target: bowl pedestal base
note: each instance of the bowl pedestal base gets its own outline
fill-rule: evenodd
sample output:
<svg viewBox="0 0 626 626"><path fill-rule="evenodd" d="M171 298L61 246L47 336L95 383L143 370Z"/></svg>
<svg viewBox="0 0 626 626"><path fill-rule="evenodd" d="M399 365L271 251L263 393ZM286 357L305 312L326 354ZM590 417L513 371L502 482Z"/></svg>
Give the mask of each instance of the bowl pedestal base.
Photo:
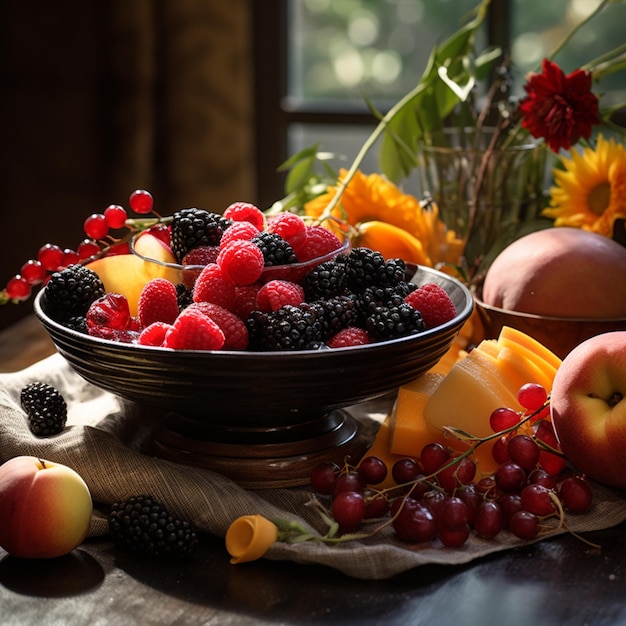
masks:
<svg viewBox="0 0 626 626"><path fill-rule="evenodd" d="M288 426L267 428L236 428L204 425L178 414L170 413L152 435L150 449L155 456L168 460L214 471L230 478L244 488L253 489L294 487L309 484L312 469L321 462L334 461L340 465L349 457L351 463L356 463L364 453L371 440L362 425L345 410L338 409L316 419Z"/></svg>

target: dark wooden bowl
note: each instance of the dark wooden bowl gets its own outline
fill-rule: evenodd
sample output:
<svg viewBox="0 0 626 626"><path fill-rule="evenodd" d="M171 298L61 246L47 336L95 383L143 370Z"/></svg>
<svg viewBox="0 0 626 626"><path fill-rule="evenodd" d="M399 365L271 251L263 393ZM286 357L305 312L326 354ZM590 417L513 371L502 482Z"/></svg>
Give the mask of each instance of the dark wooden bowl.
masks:
<svg viewBox="0 0 626 626"><path fill-rule="evenodd" d="M497 338L503 326L508 326L521 331L536 339L562 359L575 347L583 341L593 336L606 332L618 330L626 330L626 318L616 319L585 319L553 317L506 310L481 302L479 295L475 297L477 313L482 324L487 338Z"/></svg>

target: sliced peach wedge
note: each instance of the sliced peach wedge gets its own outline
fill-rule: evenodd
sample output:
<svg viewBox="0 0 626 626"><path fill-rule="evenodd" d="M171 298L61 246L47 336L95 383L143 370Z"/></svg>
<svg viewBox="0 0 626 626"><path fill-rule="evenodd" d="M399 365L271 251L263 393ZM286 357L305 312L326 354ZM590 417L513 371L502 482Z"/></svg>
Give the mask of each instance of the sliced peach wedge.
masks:
<svg viewBox="0 0 626 626"><path fill-rule="evenodd" d="M175 284L181 282L180 270L163 264L175 264L176 260L170 248L161 240L150 233L146 232L138 237L134 245L140 256L131 253L127 254L108 256L93 261L86 266L96 272L102 281L106 292L119 293L125 295L128 300L131 314L136 317L139 297L145 284L155 278L164 278ZM141 257L153 260L157 262L146 261Z"/></svg>

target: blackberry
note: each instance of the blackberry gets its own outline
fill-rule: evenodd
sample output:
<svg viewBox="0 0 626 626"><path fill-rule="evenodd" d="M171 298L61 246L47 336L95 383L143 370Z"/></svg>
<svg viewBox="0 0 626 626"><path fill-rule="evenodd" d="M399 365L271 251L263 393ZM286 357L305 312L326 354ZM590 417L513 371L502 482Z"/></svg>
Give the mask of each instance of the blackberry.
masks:
<svg viewBox="0 0 626 626"><path fill-rule="evenodd" d="M46 301L45 309L47 314L58 322L63 323L76 316L85 316L92 302L104 295L105 291L102 281L94 271L84 266L77 264L68 267L58 272L53 273L46 285L44 294Z"/></svg>
<svg viewBox="0 0 626 626"><path fill-rule="evenodd" d="M67 420L67 405L61 393L54 387L46 383L39 381L27 384L21 391L20 396L21 404L27 415L27 422L32 433L37 436L43 437L57 434L63 431Z"/></svg>
<svg viewBox="0 0 626 626"><path fill-rule="evenodd" d="M386 260L380 252L361 247L353 249L344 261L348 284L349 288L354 292L358 293L366 287L390 287L406 279L406 265L401 259L392 259Z"/></svg>
<svg viewBox="0 0 626 626"><path fill-rule="evenodd" d="M171 226L171 249L177 259L180 263L189 251L200 246L215 246L219 244L223 232L231 225L231 221L219 214L196 208L186 208L174 213Z"/></svg>
<svg viewBox="0 0 626 626"><path fill-rule="evenodd" d="M77 315L71 317L65 321L63 325L68 328L84 334L88 334L88 330L87 326L86 317L83 315Z"/></svg>
<svg viewBox="0 0 626 626"><path fill-rule="evenodd" d="M253 311L246 323L249 332L251 349L264 351L316 349L322 342L323 320L323 312L320 307L311 304L299 306L286 305L273 312L265 313L258 311Z"/></svg>
<svg viewBox="0 0 626 626"><path fill-rule="evenodd" d="M407 303L402 303L398 305L386 306L373 305L368 312L365 322L365 328L371 336L378 340L384 340L407 335L425 330L425 327L421 313Z"/></svg>
<svg viewBox="0 0 626 626"><path fill-rule="evenodd" d="M412 283L402 282L392 287L368 287L363 289L361 293L355 295L356 305L360 325L364 326L366 318L377 307L383 307L398 306L405 302L405 297L412 291L418 287Z"/></svg>
<svg viewBox="0 0 626 626"><path fill-rule="evenodd" d="M304 278L303 285L306 299L310 301L321 299L327 299L346 293L348 283L344 264L336 261L326 261L309 271Z"/></svg>
<svg viewBox="0 0 626 626"><path fill-rule="evenodd" d="M260 248L263 254L265 266L270 266L283 265L297 263L298 260L291 245L282 237L278 234L265 231L261 231L258 235L254 236L251 241Z"/></svg>
<svg viewBox="0 0 626 626"><path fill-rule="evenodd" d="M173 517L160 502L147 495L138 495L112 505L108 516L109 530L115 542L119 545L135 553L157 557L181 558L190 556L194 551L198 543L198 536L193 526L187 521Z"/></svg>
<svg viewBox="0 0 626 626"><path fill-rule="evenodd" d="M340 330L349 326L357 325L358 319L358 312L357 299L353 296L340 295L327 299L317 300L316 304L321 307L322 315L322 333L324 340L336 334Z"/></svg>
<svg viewBox="0 0 626 626"><path fill-rule="evenodd" d="M193 303L193 290L188 289L184 284L180 283L176 285L177 300L179 311L183 310Z"/></svg>

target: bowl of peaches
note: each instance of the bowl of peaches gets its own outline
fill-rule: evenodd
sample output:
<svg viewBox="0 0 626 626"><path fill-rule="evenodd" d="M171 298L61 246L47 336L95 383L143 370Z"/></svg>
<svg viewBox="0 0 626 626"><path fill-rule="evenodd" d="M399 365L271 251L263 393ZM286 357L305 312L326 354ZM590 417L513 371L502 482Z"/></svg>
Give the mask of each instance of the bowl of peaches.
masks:
<svg viewBox="0 0 626 626"><path fill-rule="evenodd" d="M75 264L53 273L34 301L35 312L61 354L81 377L151 415L159 426L152 453L171 459L237 475L242 457L259 463L261 484L295 484L307 478L311 467L331 452L340 460L363 444L359 426L348 409L391 393L433 367L448 350L473 308L472 295L463 284L442 272L387 258L368 248L353 248L338 229L309 224L295 214L283 213L270 217L249 203L236 203L219 215L198 208L184 209L150 227L133 233L127 250ZM285 464L301 469L284 473Z"/></svg>

